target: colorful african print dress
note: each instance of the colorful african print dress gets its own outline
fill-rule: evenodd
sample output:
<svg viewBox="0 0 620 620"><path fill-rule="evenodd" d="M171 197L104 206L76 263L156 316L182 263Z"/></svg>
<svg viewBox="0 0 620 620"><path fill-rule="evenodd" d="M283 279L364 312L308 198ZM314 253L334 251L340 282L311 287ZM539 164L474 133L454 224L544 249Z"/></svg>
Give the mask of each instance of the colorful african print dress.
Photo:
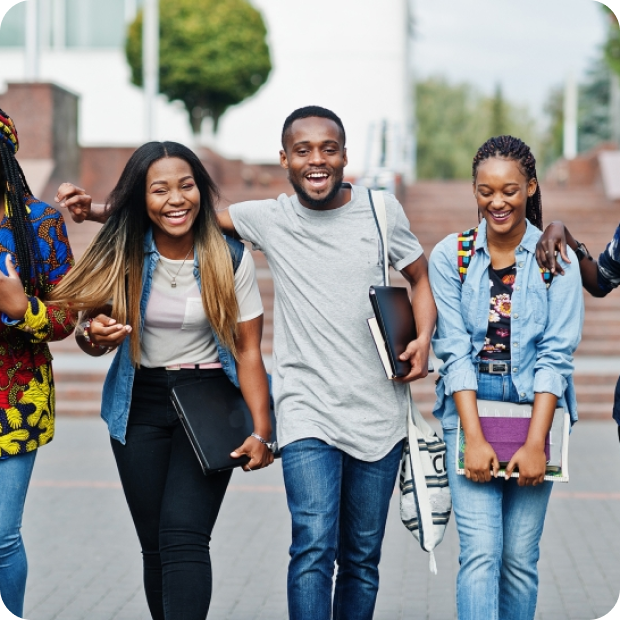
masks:
<svg viewBox="0 0 620 620"><path fill-rule="evenodd" d="M50 441L54 432L54 386L51 365L51 356L47 342L63 339L72 332L74 324L67 312L45 304L39 297L30 297L26 314L22 321L14 321L2 314L0 321L0 459L34 450ZM44 277L42 298L49 294L74 263L63 218L57 210L35 199L29 199L27 203L44 264ZM6 217L0 223L0 268L6 276L5 264L7 253L15 260L15 246L12 232Z"/></svg>

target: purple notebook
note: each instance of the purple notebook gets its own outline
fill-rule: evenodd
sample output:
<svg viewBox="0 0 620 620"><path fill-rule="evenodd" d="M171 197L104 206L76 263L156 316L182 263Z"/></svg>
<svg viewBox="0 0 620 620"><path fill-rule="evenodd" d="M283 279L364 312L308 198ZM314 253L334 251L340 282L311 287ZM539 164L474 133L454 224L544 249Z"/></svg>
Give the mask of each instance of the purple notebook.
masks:
<svg viewBox="0 0 620 620"><path fill-rule="evenodd" d="M507 464L515 453L526 441L530 422L530 418L484 417L480 417L480 422L485 438L491 445L495 451L499 462ZM545 440L545 454L548 462L550 458L550 454L549 433Z"/></svg>

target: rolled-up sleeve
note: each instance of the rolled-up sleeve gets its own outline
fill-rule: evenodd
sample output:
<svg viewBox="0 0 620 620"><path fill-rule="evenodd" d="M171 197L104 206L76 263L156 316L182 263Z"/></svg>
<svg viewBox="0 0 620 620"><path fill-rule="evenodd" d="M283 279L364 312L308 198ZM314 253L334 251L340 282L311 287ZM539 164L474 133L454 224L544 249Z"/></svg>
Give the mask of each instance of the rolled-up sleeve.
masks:
<svg viewBox="0 0 620 620"><path fill-rule="evenodd" d="M565 275L561 277L555 277L547 291L549 305L545 329L541 339L537 346L537 357L535 365L534 393L544 392L553 394L560 399L567 389L567 379L574 371L573 354L580 342L584 316L584 305L580 274L576 257L569 248L570 264L563 264Z"/></svg>
<svg viewBox="0 0 620 620"><path fill-rule="evenodd" d="M477 377L471 354L473 345L461 313L461 303L462 285L457 269L457 235L451 235L438 244L431 254L429 264L429 277L438 312L437 328L432 341L433 351L443 363L440 372L444 380L445 394L450 396L455 392L466 390L478 391Z"/></svg>

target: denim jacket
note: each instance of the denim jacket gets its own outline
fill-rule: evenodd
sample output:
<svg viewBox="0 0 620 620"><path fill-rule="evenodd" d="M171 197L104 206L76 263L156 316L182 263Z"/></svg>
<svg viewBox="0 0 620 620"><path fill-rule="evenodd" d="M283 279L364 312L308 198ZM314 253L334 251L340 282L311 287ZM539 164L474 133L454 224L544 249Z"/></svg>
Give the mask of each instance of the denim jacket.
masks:
<svg viewBox="0 0 620 620"><path fill-rule="evenodd" d="M543 281L535 256L535 246L542 233L528 222L526 231L515 253L517 273L512 296L511 333L511 365L512 381L519 394L519 402L533 403L535 393L553 393L558 399L558 405L568 409L573 423L577 420L577 406L572 378L573 368L573 354L580 340L584 313L584 306L578 262L569 247L570 264L562 264L566 275L554 277L548 289ZM438 311L437 328L432 341L434 352L443 362L436 388L437 399L433 413L440 418L445 429L456 428L458 417L452 394L464 390L477 390L477 372L475 361L484 344L488 328L490 297L488 269L490 262L486 232L486 221L481 221L475 246L464 284L460 281L457 259L457 234L449 235L435 247L430 257L429 276Z"/></svg>
<svg viewBox="0 0 620 620"><path fill-rule="evenodd" d="M103 388L101 417L106 421L111 436L124 444L126 430L130 407L135 368L131 360L129 338L126 338L119 347L106 377ZM142 334L147 305L150 296L153 274L160 255L157 250L150 228L145 235L144 246L144 252L145 258L142 279L142 293L140 303L140 313L141 319L140 334ZM239 386L234 358L231 352L221 344L214 333L220 362L226 375L237 387ZM200 288L201 284L198 261L194 258L194 275Z"/></svg>

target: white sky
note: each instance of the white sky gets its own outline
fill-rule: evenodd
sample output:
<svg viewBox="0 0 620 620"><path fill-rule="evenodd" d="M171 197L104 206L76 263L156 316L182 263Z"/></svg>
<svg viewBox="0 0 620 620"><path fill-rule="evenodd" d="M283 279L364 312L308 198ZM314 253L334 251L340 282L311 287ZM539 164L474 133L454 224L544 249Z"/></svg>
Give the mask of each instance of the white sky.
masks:
<svg viewBox="0 0 620 620"><path fill-rule="evenodd" d="M453 82L471 82L490 95L499 81L507 99L515 103L526 103L537 118L541 118L543 104L551 87L562 82L571 70L580 81L589 60L597 56L597 50L606 38L606 18L600 4L592 0L412 0L416 23L415 28L414 65L418 76L443 75Z"/></svg>

